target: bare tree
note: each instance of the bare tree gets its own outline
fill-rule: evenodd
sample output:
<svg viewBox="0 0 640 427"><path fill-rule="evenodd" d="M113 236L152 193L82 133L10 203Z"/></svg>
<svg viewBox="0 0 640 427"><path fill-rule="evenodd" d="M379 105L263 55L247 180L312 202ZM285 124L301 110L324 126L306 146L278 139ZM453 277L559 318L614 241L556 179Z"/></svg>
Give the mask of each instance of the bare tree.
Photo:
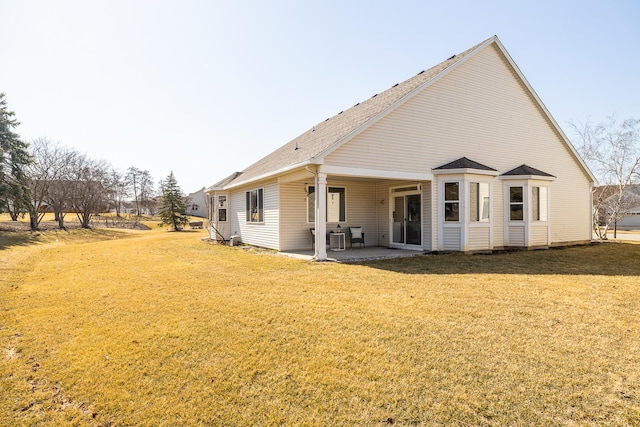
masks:
<svg viewBox="0 0 640 427"><path fill-rule="evenodd" d="M121 217L121 213L123 205L126 199L129 195L128 187L125 175L115 169L111 169L109 178L110 180L110 201L116 213L116 217Z"/></svg>
<svg viewBox="0 0 640 427"><path fill-rule="evenodd" d="M594 189L593 200L594 200L593 217L594 230L599 239L606 239L611 224L615 224L624 214L628 206L629 201L624 191L640 177L640 119L629 118L619 123L614 116L609 118L604 122L595 125L589 120L583 123L568 123L578 138L577 148L587 163L597 176L600 183L605 185Z"/></svg>
<svg viewBox="0 0 640 427"><path fill-rule="evenodd" d="M49 206L50 187L54 182L60 178L61 172L64 166L64 156L65 148L45 137L32 140L30 147L30 153L33 158L33 162L27 167L27 174L29 179L30 193L30 198L27 210L30 218L30 224L32 231L37 229Z"/></svg>
<svg viewBox="0 0 640 427"><path fill-rule="evenodd" d="M107 210L110 190L109 183L109 175L110 167L106 162L93 160L84 155L77 156L73 168L73 172L71 181L73 185L72 196L72 206L77 215L83 229L84 228L90 228L90 222L93 216Z"/></svg>
<svg viewBox="0 0 640 427"><path fill-rule="evenodd" d="M45 200L46 200L49 206L54 212L56 220L60 229L65 229L64 221L66 215L73 207L74 177L74 168L80 155L76 150L65 147L57 147L57 162L59 166L55 177L49 184Z"/></svg>
<svg viewBox="0 0 640 427"><path fill-rule="evenodd" d="M141 217L143 208L148 207L153 197L153 180L149 171L144 169L144 171L132 166L128 168L126 175L126 182L127 180L130 195L132 195L134 199L136 215Z"/></svg>

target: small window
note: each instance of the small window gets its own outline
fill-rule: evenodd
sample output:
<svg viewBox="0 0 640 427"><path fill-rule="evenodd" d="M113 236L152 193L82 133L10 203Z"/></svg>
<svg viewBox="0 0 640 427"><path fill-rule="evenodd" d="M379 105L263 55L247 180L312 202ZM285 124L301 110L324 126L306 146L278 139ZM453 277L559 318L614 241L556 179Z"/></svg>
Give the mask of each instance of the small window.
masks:
<svg viewBox="0 0 640 427"><path fill-rule="evenodd" d="M344 187L329 187L327 192L326 211L327 212L326 219L327 222L346 222L346 191ZM307 218L308 222L313 223L315 222L315 187L309 185L307 192Z"/></svg>
<svg viewBox="0 0 640 427"><path fill-rule="evenodd" d="M472 183L470 185L470 221L475 222L488 222L490 217L490 202L489 183Z"/></svg>
<svg viewBox="0 0 640 427"><path fill-rule="evenodd" d="M547 221L547 209L548 205L547 198L547 187L532 187L532 212L534 221Z"/></svg>
<svg viewBox="0 0 640 427"><path fill-rule="evenodd" d="M225 207L224 209L220 208L222 209L218 209L218 222L226 222L227 220L227 210Z"/></svg>
<svg viewBox="0 0 640 427"><path fill-rule="evenodd" d="M261 223L264 221L263 196L263 189L258 189L246 192L246 221L253 223Z"/></svg>
<svg viewBox="0 0 640 427"><path fill-rule="evenodd" d="M515 221L522 221L524 218L523 188L524 187L509 187L509 198L510 216L510 220Z"/></svg>
<svg viewBox="0 0 640 427"><path fill-rule="evenodd" d="M444 201L444 213L445 221L459 221L459 204L460 206L459 197L459 186L460 186L458 182L449 182L444 184L445 188Z"/></svg>
<svg viewBox="0 0 640 427"><path fill-rule="evenodd" d="M227 196L225 195L221 195L219 196L218 197L218 206L222 208L226 206Z"/></svg>

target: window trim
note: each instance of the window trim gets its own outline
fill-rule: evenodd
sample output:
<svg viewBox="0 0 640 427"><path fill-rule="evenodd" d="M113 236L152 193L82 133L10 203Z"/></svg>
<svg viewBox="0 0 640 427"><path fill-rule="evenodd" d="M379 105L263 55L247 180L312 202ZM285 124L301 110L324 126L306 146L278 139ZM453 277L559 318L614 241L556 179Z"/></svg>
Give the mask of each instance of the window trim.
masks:
<svg viewBox="0 0 640 427"><path fill-rule="evenodd" d="M549 192L547 186L534 185L530 188L532 188L531 202L532 210L532 222L548 222L548 208L549 200L548 196ZM544 195L544 203L541 202L542 199L541 196Z"/></svg>
<svg viewBox="0 0 640 427"><path fill-rule="evenodd" d="M339 189L343 191L334 193L339 193L341 205L340 210L340 217L338 221L329 221L328 215L329 215L328 209L325 209L326 214L325 223L347 223L347 186L326 186L326 204L329 205L329 194L332 193L330 189ZM316 208L315 203L315 186L309 185L306 189L306 211L307 209L306 218L308 224L315 224L315 212ZM313 219L310 218L313 214Z"/></svg>
<svg viewBox="0 0 640 427"><path fill-rule="evenodd" d="M461 181L443 181L443 217L444 223L461 223L461 187L462 189ZM447 200L447 188L448 184L455 184L457 187L457 199L453 199ZM453 206L457 205L457 219L447 219L447 205L452 205L452 210L450 211L454 213Z"/></svg>
<svg viewBox="0 0 640 427"><path fill-rule="evenodd" d="M247 224L264 224L264 187L259 187L245 192L245 211L246 213L245 220ZM255 208L252 204L252 193L256 192L256 205Z"/></svg>
<svg viewBox="0 0 640 427"><path fill-rule="evenodd" d="M524 222L526 218L526 199L525 194L527 186L525 185L508 185L508 218L509 222ZM511 190L517 188L521 188L521 201L512 201L512 194ZM513 219L512 216L513 209L511 209L515 206L520 206L521 216L523 216L519 219Z"/></svg>
<svg viewBox="0 0 640 427"><path fill-rule="evenodd" d="M490 182L484 181L469 181L469 224L489 223L491 221L492 213L492 187ZM474 202L475 204L475 215L472 215L472 208L474 208ZM477 200L473 200L474 193L477 196ZM473 187L477 184L477 188L474 192ZM481 188L486 186L485 191L481 191Z"/></svg>

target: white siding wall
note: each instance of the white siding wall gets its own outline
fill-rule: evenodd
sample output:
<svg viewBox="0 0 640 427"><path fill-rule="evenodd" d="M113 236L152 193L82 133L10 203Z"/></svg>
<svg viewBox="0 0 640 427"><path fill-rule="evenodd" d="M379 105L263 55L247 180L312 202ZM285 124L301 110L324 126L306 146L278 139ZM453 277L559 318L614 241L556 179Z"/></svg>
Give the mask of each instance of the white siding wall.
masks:
<svg viewBox="0 0 640 427"><path fill-rule="evenodd" d="M389 212L389 188L394 185L392 181L384 181L376 185L376 199L378 202L376 206L377 216L377 226L378 234L377 245L388 247L390 242L389 223L390 219Z"/></svg>
<svg viewBox="0 0 640 427"><path fill-rule="evenodd" d="M269 181L235 190L231 194L231 231L233 235L240 234L243 243L266 248L275 249L279 249L278 227L279 225L279 203L278 186L275 181ZM245 192L259 188L264 188L264 223L246 223L246 199Z"/></svg>
<svg viewBox="0 0 640 427"><path fill-rule="evenodd" d="M473 227L469 227L468 232L468 250L470 251L485 250L490 247L490 229L488 225L482 226Z"/></svg>
<svg viewBox="0 0 640 427"><path fill-rule="evenodd" d="M546 222L535 222L531 224L529 240L530 238L530 246L547 246L548 227Z"/></svg>
<svg viewBox="0 0 640 427"><path fill-rule="evenodd" d="M443 250L448 251L461 251L461 229L458 227L444 227L443 230Z"/></svg>
<svg viewBox="0 0 640 427"><path fill-rule="evenodd" d="M325 158L325 164L353 166L353 159L358 159L358 167L391 170L429 172L433 168L464 156L494 168L503 173L524 163L552 174L557 177L551 185L551 242L587 241L591 239L589 183L587 177L551 125L518 80L496 48L487 48L382 119L348 143ZM498 220L502 210L494 203L494 241L497 245L503 240L501 232L502 222ZM494 181L494 201L502 201L501 185Z"/></svg>
<svg viewBox="0 0 640 427"><path fill-rule="evenodd" d="M524 247L525 245L525 225L509 225L509 233L508 240L505 239L505 246Z"/></svg>
<svg viewBox="0 0 640 427"><path fill-rule="evenodd" d="M504 217L505 213L504 200L504 194L503 183L497 178L493 180L492 203L492 209L490 213L493 229L493 246L495 250L504 248Z"/></svg>
<svg viewBox="0 0 640 427"><path fill-rule="evenodd" d="M423 189L422 200L422 210L423 226L422 230L423 238L422 242L424 250L429 251L435 249L432 245L433 229L431 225L433 212L432 211L432 198L430 182L425 182L421 184Z"/></svg>
<svg viewBox="0 0 640 427"><path fill-rule="evenodd" d="M312 249L310 229L314 227L314 223L307 223L307 210L306 205L307 197L305 187L305 183L309 185L313 185L313 177L310 180L285 183L281 184L280 218L281 224L281 246L284 250L291 249Z"/></svg>
<svg viewBox="0 0 640 427"><path fill-rule="evenodd" d="M376 183L367 181L342 180L338 177L329 176L327 180L327 187L344 187L346 192L346 222L340 223L342 229L347 235L347 247L349 247L348 232L348 226L362 226L365 233L365 246L374 246L378 245L378 212L376 207L379 202L377 198ZM280 250L292 250L311 249L311 239L309 229L314 227L314 223L307 222L306 194L304 187L305 182L310 185L314 185L312 180L281 183L280 219L281 223L280 229L281 234ZM327 231L333 230L337 227L338 223L327 223Z"/></svg>

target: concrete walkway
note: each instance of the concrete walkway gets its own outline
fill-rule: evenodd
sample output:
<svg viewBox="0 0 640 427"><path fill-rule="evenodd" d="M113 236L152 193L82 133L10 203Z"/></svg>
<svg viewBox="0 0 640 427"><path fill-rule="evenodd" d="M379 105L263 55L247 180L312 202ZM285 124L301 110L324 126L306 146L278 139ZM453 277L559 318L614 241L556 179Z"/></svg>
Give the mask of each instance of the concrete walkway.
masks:
<svg viewBox="0 0 640 427"><path fill-rule="evenodd" d="M342 251L337 251L327 250L328 261L339 262L355 262L371 260L399 258L402 257L410 257L423 255L423 251L418 251L388 248L384 247L368 247L362 248L347 249ZM279 255L300 259L309 260L313 260L314 251L309 250L307 251L300 251L278 252Z"/></svg>

